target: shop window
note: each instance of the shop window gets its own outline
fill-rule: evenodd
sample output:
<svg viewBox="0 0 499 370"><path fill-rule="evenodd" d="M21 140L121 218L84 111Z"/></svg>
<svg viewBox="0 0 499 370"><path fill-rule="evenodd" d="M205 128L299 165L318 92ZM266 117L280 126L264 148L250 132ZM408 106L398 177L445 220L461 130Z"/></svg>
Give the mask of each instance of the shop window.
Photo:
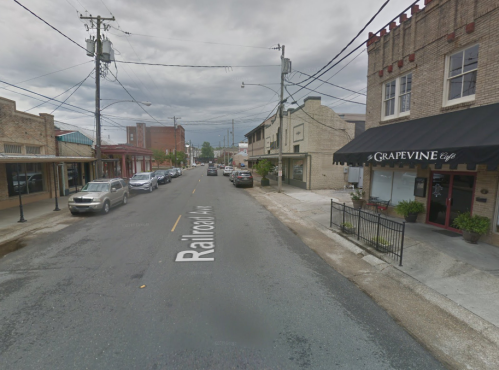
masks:
<svg viewBox="0 0 499 370"><path fill-rule="evenodd" d="M29 194L44 191L44 175L43 166L41 163L19 164L20 165L9 163L11 164L6 164L6 171L8 186L8 190L9 196L17 196L19 193L24 194Z"/></svg>
<svg viewBox="0 0 499 370"><path fill-rule="evenodd" d="M383 171L373 171L373 174L371 188L371 196L376 197L382 200L390 200L390 205L396 205L403 200L414 200L414 185L416 176L416 172L405 172Z"/></svg>
<svg viewBox="0 0 499 370"><path fill-rule="evenodd" d="M81 175L82 171L81 170L81 164L79 163L69 163L67 164L67 168L68 184L69 188L77 188L78 186L82 186Z"/></svg>
<svg viewBox="0 0 499 370"><path fill-rule="evenodd" d="M412 73L400 77L388 82L383 85L383 98L382 119L390 119L410 114L412 87Z"/></svg>
<svg viewBox="0 0 499 370"><path fill-rule="evenodd" d="M446 76L444 94L444 105L451 105L474 100L475 96L478 64L479 45L475 45L447 57L446 64Z"/></svg>
<svg viewBox="0 0 499 370"><path fill-rule="evenodd" d="M295 180L303 181L303 172L304 162L301 158L300 160L292 160L292 178Z"/></svg>

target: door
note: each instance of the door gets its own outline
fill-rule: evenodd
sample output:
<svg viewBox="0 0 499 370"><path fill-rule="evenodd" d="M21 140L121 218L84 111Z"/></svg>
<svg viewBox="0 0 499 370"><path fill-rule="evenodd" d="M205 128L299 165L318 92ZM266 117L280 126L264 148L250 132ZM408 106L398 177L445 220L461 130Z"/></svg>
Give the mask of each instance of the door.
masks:
<svg viewBox="0 0 499 370"><path fill-rule="evenodd" d="M476 176L475 174L465 173L433 172L431 178L430 194L428 203L427 222L434 225L457 231L453 226L454 219L461 213L466 212L472 212L474 188Z"/></svg>

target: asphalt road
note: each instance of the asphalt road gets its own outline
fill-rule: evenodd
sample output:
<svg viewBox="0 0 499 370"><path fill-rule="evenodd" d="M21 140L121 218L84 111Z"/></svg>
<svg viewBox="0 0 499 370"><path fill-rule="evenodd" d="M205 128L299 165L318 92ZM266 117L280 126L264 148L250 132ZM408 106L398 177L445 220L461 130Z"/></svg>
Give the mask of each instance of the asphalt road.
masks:
<svg viewBox="0 0 499 370"><path fill-rule="evenodd" d="M443 369L433 357L367 296L323 261L295 235L242 189L235 189L226 176L206 177L206 166L190 171L150 194L140 194L130 199L128 205L115 208L107 215L85 215L80 222L54 233L41 233L27 242L27 246L0 259L0 369L369 369ZM193 249L189 237L197 228L198 232L214 232L214 241ZM214 261L176 261L181 251L196 251L183 254L183 258L197 257Z"/></svg>

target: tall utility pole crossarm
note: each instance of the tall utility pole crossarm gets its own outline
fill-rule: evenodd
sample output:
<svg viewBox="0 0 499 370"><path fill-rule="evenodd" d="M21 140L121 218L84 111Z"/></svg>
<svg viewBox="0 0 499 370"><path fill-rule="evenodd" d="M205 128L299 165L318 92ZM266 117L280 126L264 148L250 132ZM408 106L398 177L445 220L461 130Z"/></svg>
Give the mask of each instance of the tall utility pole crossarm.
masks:
<svg viewBox="0 0 499 370"><path fill-rule="evenodd" d="M95 108L96 130L96 143L95 147L96 157L96 177L101 179L102 175L102 165L101 142L101 134L100 111L100 61L102 53L102 46L100 30L101 26L101 22L106 20L113 21L115 20L114 16L111 18L103 18L99 16L95 17L89 16L80 16L80 19L97 20L96 32L97 31L96 43L95 56L95 82L96 86L95 99Z"/></svg>
<svg viewBox="0 0 499 370"><path fill-rule="evenodd" d="M279 130L278 134L279 144L278 169L278 193L282 193L282 149L283 143L282 139L283 125L283 100L284 78L284 72L283 67L285 52L285 47L286 46L282 45L281 66L281 84L280 97L279 120Z"/></svg>

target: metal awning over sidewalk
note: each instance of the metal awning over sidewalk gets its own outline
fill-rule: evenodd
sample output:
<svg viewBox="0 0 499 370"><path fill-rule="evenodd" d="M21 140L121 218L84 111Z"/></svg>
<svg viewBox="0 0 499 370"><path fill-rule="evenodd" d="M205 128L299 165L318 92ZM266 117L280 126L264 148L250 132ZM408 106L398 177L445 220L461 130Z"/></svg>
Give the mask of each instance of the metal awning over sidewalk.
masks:
<svg viewBox="0 0 499 370"><path fill-rule="evenodd" d="M424 168L431 164L435 164L438 170L444 164L449 164L451 169L456 169L458 164L466 164L469 170L474 170L477 165L482 164L487 165L487 170L496 170L499 164L499 103L483 106L393 124L389 124L369 129L340 149L334 154L333 163L338 164L346 163L356 166L364 164L387 164L391 166L408 164L412 166L420 163Z"/></svg>
<svg viewBox="0 0 499 370"><path fill-rule="evenodd" d="M0 163L60 163L91 162L96 161L96 159L92 157L70 157L50 155L20 155L4 154L0 154Z"/></svg>

